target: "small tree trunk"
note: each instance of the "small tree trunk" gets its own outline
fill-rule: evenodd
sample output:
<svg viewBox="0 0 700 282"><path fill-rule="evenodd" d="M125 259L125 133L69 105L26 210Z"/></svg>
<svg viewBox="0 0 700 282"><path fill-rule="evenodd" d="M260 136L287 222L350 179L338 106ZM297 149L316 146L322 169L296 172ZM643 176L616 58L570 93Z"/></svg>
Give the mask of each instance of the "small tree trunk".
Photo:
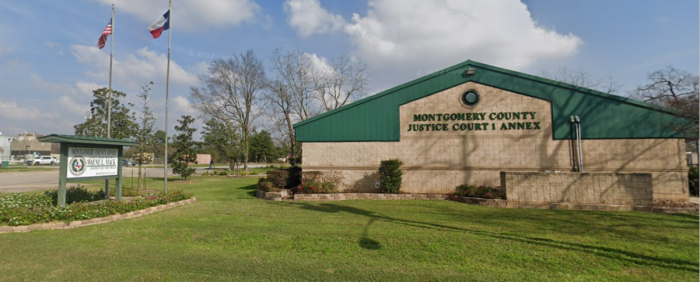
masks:
<svg viewBox="0 0 700 282"><path fill-rule="evenodd" d="M139 162L138 173L137 190L139 190L140 191L142 187L142 164L143 163Z"/></svg>

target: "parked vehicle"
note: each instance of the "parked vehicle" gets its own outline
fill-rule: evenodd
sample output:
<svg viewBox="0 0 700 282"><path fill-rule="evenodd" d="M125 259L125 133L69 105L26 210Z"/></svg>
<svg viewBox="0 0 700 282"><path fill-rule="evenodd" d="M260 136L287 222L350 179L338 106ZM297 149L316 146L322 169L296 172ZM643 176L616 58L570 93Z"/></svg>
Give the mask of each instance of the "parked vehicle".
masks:
<svg viewBox="0 0 700 282"><path fill-rule="evenodd" d="M137 164L133 161L128 159L122 159L122 166L127 167L132 167L136 165Z"/></svg>
<svg viewBox="0 0 700 282"><path fill-rule="evenodd" d="M58 161L55 157L47 156L37 156L32 159L28 159L27 161L27 165L53 165L58 163Z"/></svg>

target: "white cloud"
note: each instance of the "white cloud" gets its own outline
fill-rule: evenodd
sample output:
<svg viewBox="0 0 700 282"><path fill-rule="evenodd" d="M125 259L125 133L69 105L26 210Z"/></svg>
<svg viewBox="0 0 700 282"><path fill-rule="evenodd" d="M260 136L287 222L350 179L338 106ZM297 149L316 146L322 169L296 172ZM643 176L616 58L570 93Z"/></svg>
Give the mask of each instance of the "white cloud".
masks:
<svg viewBox="0 0 700 282"><path fill-rule="evenodd" d="M322 57L320 57L316 54L304 53L304 56L308 58L311 63L314 70L322 72L327 72L332 70L332 68L329 64L326 58Z"/></svg>
<svg viewBox="0 0 700 282"><path fill-rule="evenodd" d="M179 95L174 97L173 101L175 106L176 111L178 111L188 115L192 115L195 114L195 110L191 107L190 102L184 97Z"/></svg>
<svg viewBox="0 0 700 282"><path fill-rule="evenodd" d="M171 14L173 27L190 32L201 31L213 27L221 27L233 25L237 25L243 22L253 22L260 10L259 6L251 0L209 0L205 1L189 0L183 0L179 1L174 1ZM117 13L125 12L134 15L146 23L150 23L156 20L168 10L167 1L118 0L92 0L107 5L115 4Z"/></svg>
<svg viewBox="0 0 700 282"><path fill-rule="evenodd" d="M287 0L284 5L285 12L289 15L288 20L289 23L292 27L296 28L300 36L307 37L316 33L327 33L339 30L345 25L344 19L339 15L335 15L322 8L319 0Z"/></svg>
<svg viewBox="0 0 700 282"><path fill-rule="evenodd" d="M59 105L64 118L70 118L69 116L65 116L66 112L75 116L83 116L89 108L89 103L92 99L93 90L103 87L103 86L93 82L77 82L75 85L55 83L47 81L35 74L30 75L31 87L37 91L44 93L46 97L59 96L58 101L58 105L54 104L50 104L42 107L42 110L48 112L52 112L58 108L55 107Z"/></svg>
<svg viewBox="0 0 700 282"><path fill-rule="evenodd" d="M149 81L161 81L166 77L167 69L167 55L149 50L146 46L136 50L134 54L130 54L123 60L114 59L113 72L113 79L131 88L138 89L140 86ZM109 54L101 51L93 46L75 45L71 45L71 49L75 57L82 63L93 68L95 71L88 71L86 74L96 79L107 81L109 73ZM170 61L170 80L172 84L184 86L191 86L198 82L197 75L189 72L172 60ZM194 67L195 72L201 70L201 65L199 64Z"/></svg>
<svg viewBox="0 0 700 282"><path fill-rule="evenodd" d="M0 101L0 117L4 120L11 120L24 121L29 120L34 121L51 120L57 118L57 114L51 114L39 109L39 108L33 106L29 106L21 105L11 101Z"/></svg>
<svg viewBox="0 0 700 282"><path fill-rule="evenodd" d="M387 65L394 68L407 66L439 69L467 59L472 59L511 69L522 69L541 59L558 58L573 54L583 42L574 35L562 35L538 26L531 17L526 5L517 0L487 1L433 1L377 0L370 3L367 16L353 15L352 23L347 25L345 30L349 34L357 49L358 54L366 61L373 65Z"/></svg>
<svg viewBox="0 0 700 282"><path fill-rule="evenodd" d="M522 70L539 61L566 57L576 53L583 41L573 34L560 34L555 31L538 26L531 16L526 5L517 0L473 0L469 1L455 0L370 0L365 17L355 13L350 22L344 25L343 30L353 44L355 55L369 64L373 72L382 75L381 80L403 80L444 68L469 59L511 69ZM339 15L332 15L318 5L318 0L301 2L307 4L314 13L289 9L290 19L305 18L306 25L290 22L302 36L314 33L321 29L331 30L329 21L324 19L338 19ZM324 16L314 17L316 13Z"/></svg>

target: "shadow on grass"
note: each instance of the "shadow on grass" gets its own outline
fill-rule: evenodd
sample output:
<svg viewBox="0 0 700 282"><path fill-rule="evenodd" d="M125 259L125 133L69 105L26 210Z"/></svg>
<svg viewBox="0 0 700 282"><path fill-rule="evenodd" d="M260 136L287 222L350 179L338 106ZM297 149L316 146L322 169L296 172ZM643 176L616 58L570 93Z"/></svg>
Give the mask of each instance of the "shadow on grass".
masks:
<svg viewBox="0 0 700 282"><path fill-rule="evenodd" d="M693 272L698 272L699 270L697 262L687 261L677 259L657 257L641 254L629 251L606 247L554 240L545 238L541 238L526 236L519 236L451 226L447 225L423 222L396 218L361 209L329 203L322 203L317 205L306 203L298 203L294 202L289 205L298 206L304 209L329 213L335 213L344 212L369 217L370 220L366 226L360 241L360 246L367 249L377 248L381 248L380 243L367 237L369 227L375 221L379 219L407 226L445 231L466 232L477 235L543 246L553 248L584 253L608 258L616 260L630 262L635 264L674 269Z"/></svg>
<svg viewBox="0 0 700 282"><path fill-rule="evenodd" d="M359 241L359 246L365 249L372 250L378 250L382 248L382 246L380 242L373 239L369 238L369 229L372 224L378 219L374 217L371 217L369 221L365 226L362 236Z"/></svg>
<svg viewBox="0 0 700 282"><path fill-rule="evenodd" d="M250 185L237 188L243 190L245 190L247 194L251 197L256 198L257 196L257 185L255 184Z"/></svg>

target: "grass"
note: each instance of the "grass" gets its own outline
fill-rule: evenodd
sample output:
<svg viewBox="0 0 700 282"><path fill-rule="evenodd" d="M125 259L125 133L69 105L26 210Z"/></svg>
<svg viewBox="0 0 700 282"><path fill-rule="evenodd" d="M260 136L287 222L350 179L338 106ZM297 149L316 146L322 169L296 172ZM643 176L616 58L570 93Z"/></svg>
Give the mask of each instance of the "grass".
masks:
<svg viewBox="0 0 700 282"><path fill-rule="evenodd" d="M49 166L49 165L36 166L16 165L11 165L6 168L4 168L0 166L0 173L7 172L14 172L45 171L56 170L58 169L58 165Z"/></svg>
<svg viewBox="0 0 700 282"><path fill-rule="evenodd" d="M204 281L231 280L258 281L555 281L698 281L698 215L670 215L633 212L590 212L486 208L445 201L384 201L362 200L331 202L273 202L254 198L256 178L222 178L202 177L193 182L169 181L169 189L182 189L196 194L196 203L133 219L74 229L37 231L0 235L0 281L44 280L117 281L187 280Z"/></svg>

